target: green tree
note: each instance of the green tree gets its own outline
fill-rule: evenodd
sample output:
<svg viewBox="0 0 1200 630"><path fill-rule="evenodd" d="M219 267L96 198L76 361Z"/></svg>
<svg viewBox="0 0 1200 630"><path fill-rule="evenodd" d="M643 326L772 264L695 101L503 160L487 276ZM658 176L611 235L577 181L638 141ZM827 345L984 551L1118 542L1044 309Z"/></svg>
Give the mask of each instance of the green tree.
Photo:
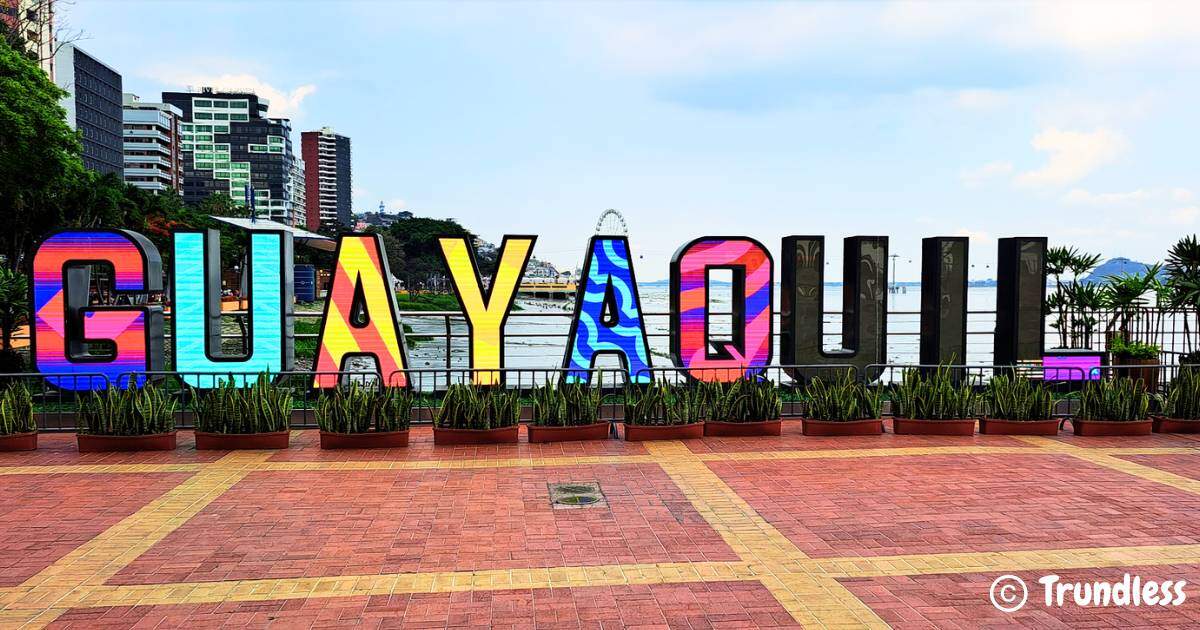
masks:
<svg viewBox="0 0 1200 630"><path fill-rule="evenodd" d="M29 270L29 254L36 238L49 228L61 226L87 224L94 218L92 205L78 205L93 179L84 168L79 156L81 148L77 133L68 126L63 109L57 103L65 93L54 85L36 63L12 46L7 38L0 38L0 215L6 218L5 230L0 230L0 252L7 268Z"/></svg>
<svg viewBox="0 0 1200 630"><path fill-rule="evenodd" d="M407 287L412 290L445 287L437 281L446 277L448 272L441 255L438 238L444 236L463 236L473 243L477 241L475 235L453 219L436 219L421 217L399 219L386 229L385 242L393 274L404 280ZM482 273L487 274L495 267L495 254L477 247L477 257ZM399 251L391 252L392 247L397 247Z"/></svg>
<svg viewBox="0 0 1200 630"><path fill-rule="evenodd" d="M29 307L29 285L27 276L17 271L11 269L0 267L0 350L7 351L12 350L12 337L17 328L28 323Z"/></svg>

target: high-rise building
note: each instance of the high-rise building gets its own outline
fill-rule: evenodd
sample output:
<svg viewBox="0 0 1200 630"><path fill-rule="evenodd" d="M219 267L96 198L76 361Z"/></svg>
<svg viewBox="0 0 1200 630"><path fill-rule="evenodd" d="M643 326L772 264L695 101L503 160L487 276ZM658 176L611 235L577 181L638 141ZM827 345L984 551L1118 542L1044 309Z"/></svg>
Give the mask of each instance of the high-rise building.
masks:
<svg viewBox="0 0 1200 630"><path fill-rule="evenodd" d="M182 111L181 130L183 158L183 194L185 203L194 204L214 193L228 194L237 205L244 206L247 198L247 186L252 188L256 215L290 224L294 215L291 182L294 158L289 120L267 118L269 102L250 91L217 92L212 88L202 88L200 92L164 92L163 101L176 107Z"/></svg>
<svg viewBox="0 0 1200 630"><path fill-rule="evenodd" d="M67 43L60 47L55 56L56 83L68 94L60 103L66 111L66 119L71 128L81 132L84 165L91 170L104 174L122 175L124 166L122 135L122 76L114 70L96 59L74 44Z"/></svg>
<svg viewBox="0 0 1200 630"><path fill-rule="evenodd" d="M306 198L305 163L302 158L297 157L293 161L289 186L293 211L290 224L294 226L307 226L306 214L307 210Z"/></svg>
<svg viewBox="0 0 1200 630"><path fill-rule="evenodd" d="M17 34L25 43L26 50L38 57L39 64L53 82L55 78L55 40L54 0L0 0L0 22Z"/></svg>
<svg viewBox="0 0 1200 630"><path fill-rule="evenodd" d="M125 93L123 97L123 121L124 181L130 184L157 193L168 191L182 193L183 165L180 136L180 120L182 113L177 107L165 103L143 102L135 94Z"/></svg>
<svg viewBox="0 0 1200 630"><path fill-rule="evenodd" d="M301 136L302 155L306 164L307 228L311 230L323 229L330 230L347 229L352 226L351 189L351 147L350 138L334 133L331 128L325 127L320 130L303 132Z"/></svg>

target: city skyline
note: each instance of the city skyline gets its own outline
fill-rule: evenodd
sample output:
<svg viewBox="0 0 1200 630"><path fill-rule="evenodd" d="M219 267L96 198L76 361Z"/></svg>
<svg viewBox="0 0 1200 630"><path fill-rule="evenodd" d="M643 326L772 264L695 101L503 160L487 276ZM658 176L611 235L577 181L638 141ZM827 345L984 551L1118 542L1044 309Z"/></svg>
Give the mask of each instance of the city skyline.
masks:
<svg viewBox="0 0 1200 630"><path fill-rule="evenodd" d="M1183 78L1200 59L1196 10L1184 4L907 5L456 5L453 16L433 5L205 3L206 21L176 2L151 32L133 20L143 4L82 2L67 9L69 22L89 34L82 46L123 73L126 90L152 100L160 92L194 87L251 88L271 101L271 117L291 117L294 132L330 126L354 139L354 211L409 209L419 215L456 218L494 243L505 232L541 233L534 255L570 269L578 265L596 216L607 207L619 208L630 221L632 252L646 281L664 278L675 243L704 234L747 233L777 252L780 237L791 234L822 234L832 241L854 234L890 234L901 281L918 279L921 236L971 235L973 278L989 277L998 237L1044 233L1052 243L1146 261L1159 260L1178 235L1196 231L1199 187L1180 141L1198 131L1189 111L1197 89ZM257 28L286 10L286 29ZM138 41L160 52L149 58L127 41ZM840 268L840 246L830 251L832 269Z"/></svg>

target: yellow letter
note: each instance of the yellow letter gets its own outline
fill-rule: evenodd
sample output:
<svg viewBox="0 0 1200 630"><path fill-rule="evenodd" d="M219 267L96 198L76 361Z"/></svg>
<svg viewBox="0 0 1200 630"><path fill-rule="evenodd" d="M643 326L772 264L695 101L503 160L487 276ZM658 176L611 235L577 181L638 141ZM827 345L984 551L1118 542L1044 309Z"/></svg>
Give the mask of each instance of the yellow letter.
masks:
<svg viewBox="0 0 1200 630"><path fill-rule="evenodd" d="M470 367L494 372L475 372L474 382L483 386L503 383L501 370L504 366L503 328L537 236L505 236L501 245L496 272L485 295L471 244L463 237L440 237L439 242L455 291L464 311L470 333Z"/></svg>

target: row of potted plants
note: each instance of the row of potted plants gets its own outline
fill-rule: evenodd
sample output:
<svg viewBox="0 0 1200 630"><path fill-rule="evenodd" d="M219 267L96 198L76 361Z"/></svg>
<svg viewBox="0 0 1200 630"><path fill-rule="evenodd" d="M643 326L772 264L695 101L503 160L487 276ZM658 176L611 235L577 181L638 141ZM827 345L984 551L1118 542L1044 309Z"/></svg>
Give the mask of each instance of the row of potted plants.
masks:
<svg viewBox="0 0 1200 630"><path fill-rule="evenodd" d="M1055 397L1043 383L1013 375L997 375L979 389L945 369L906 371L900 383L890 388L868 387L847 374L813 378L798 391L804 435L880 435L885 395L891 400L894 432L900 434L971 435L978 428L984 434L1054 435L1062 421L1053 416ZM771 382L746 379L730 383L652 384L627 388L622 395L625 440L678 439L711 436L780 435L783 392ZM1125 377L1088 382L1078 394L1072 426L1079 435L1121 435L1200 431L1200 370L1185 369L1162 396L1151 396L1142 380ZM194 394L186 406L195 426L197 449L287 448L294 397L287 389L274 387L265 374L249 387L223 386ZM80 451L175 449L175 419L179 404L165 388L149 383L142 387L91 393L81 401L77 415ZM418 395L404 389L355 385L321 394L313 407L324 448L405 447ZM516 443L525 400L518 391L458 384L450 387L433 413L435 444ZM530 391L531 422L527 431L531 442L607 439L612 424L600 418L602 393L583 384L545 385ZM0 390L0 450L29 450L37 447L33 397L24 384L13 383Z"/></svg>

